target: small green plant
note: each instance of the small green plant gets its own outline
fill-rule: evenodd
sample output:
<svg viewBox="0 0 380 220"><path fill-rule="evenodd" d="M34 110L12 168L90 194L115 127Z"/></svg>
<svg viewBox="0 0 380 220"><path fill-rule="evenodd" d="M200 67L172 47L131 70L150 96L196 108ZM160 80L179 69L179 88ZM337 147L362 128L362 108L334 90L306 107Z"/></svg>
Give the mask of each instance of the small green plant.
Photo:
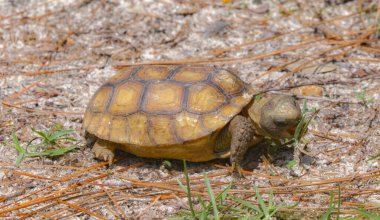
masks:
<svg viewBox="0 0 380 220"><path fill-rule="evenodd" d="M298 163L294 160L291 160L287 162L287 167L289 170L293 170L291 169Z"/></svg>
<svg viewBox="0 0 380 220"><path fill-rule="evenodd" d="M74 133L74 130L65 130L60 124L55 124L51 130L45 131L39 131L32 128L32 130L37 136L28 143L25 148L21 146L17 137L13 131L11 135L13 140L14 148L18 151L18 155L16 159L16 164L19 164L26 157L34 157L45 156L54 157L63 155L79 147L75 142L77 141L76 139L69 136L69 135Z"/></svg>
<svg viewBox="0 0 380 220"><path fill-rule="evenodd" d="M305 100L302 107L301 112L302 115L300 120L295 130L294 136L293 140L297 143L300 142L303 137L306 133L308 129L308 127L311 121L319 112L320 111L315 108L311 108L311 110L307 105L307 101Z"/></svg>
<svg viewBox="0 0 380 220"><path fill-rule="evenodd" d="M325 213L321 216L320 220L330 220L333 212L336 210L337 211L337 215L336 219L339 220L340 216L341 198L341 194L340 185L338 185L338 195L337 208L336 205L334 202L334 196L332 192L330 194L330 199L329 206Z"/></svg>
<svg viewBox="0 0 380 220"><path fill-rule="evenodd" d="M201 220L212 219L242 219L265 220L269 220L272 216L276 214L279 209L284 208L292 208L296 206L287 207L283 206L275 206L273 192L271 189L267 204L263 199L256 186L255 193L259 205L255 205L248 201L241 199L229 194L229 191L233 185L232 181L218 194L215 196L208 177L206 173L204 173L204 181L210 199L207 201L203 200L199 195L198 200L201 206L201 210L194 210L192 202L193 203L186 163L184 160L184 168L187 187L185 186L177 179L179 186L187 193L190 212L183 212L179 215L171 219L197 219Z"/></svg>
<svg viewBox="0 0 380 220"><path fill-rule="evenodd" d="M380 220L380 215L377 213L371 213L363 209L355 209L356 211L359 215L358 217L357 215L357 219L365 219L376 220Z"/></svg>
<svg viewBox="0 0 380 220"><path fill-rule="evenodd" d="M373 160L374 160L380 157L380 153L377 154L369 158L368 161Z"/></svg>
<svg viewBox="0 0 380 220"><path fill-rule="evenodd" d="M190 186L190 182L188 172L186 161L187 160L183 160L184 171L185 175L187 188L182 185L180 181L178 181L178 182L182 189L184 189L188 197L189 206L191 211L192 216L195 217L195 212L193 208L192 202L192 198Z"/></svg>
<svg viewBox="0 0 380 220"><path fill-rule="evenodd" d="M171 169L172 167L172 163L168 160L164 160L162 163L163 166L167 169Z"/></svg>
<svg viewBox="0 0 380 220"><path fill-rule="evenodd" d="M303 104L303 106L301 110L301 118L296 127L294 134L292 138L286 138L279 140L281 141L272 140L271 142L271 146L275 147L282 146L295 147L298 143L302 142L303 143L308 143L303 138L306 133L307 133L308 127L310 123L315 117L319 112L319 110L315 108L309 108L307 105L307 101L305 100ZM266 138L270 139L272 138L268 137Z"/></svg>
<svg viewBox="0 0 380 220"><path fill-rule="evenodd" d="M369 108L369 104L374 102L374 99L372 98L368 98L366 92L366 88L365 88L360 92L361 91L354 92L355 95L358 100L367 108Z"/></svg>
<svg viewBox="0 0 380 220"><path fill-rule="evenodd" d="M271 153L275 152L279 149L284 146L291 148L297 148L300 143L307 145L308 141L303 138L307 132L310 123L320 111L315 108L309 108L307 105L307 101L305 100L303 104L303 106L301 110L301 118L296 127L294 133L293 137L289 138L285 138L280 140L276 140L269 138L271 137L265 137L271 141L269 142L271 147L269 149ZM296 161L289 161L286 168L291 169L296 163Z"/></svg>
<svg viewBox="0 0 380 220"><path fill-rule="evenodd" d="M249 202L239 199L235 197L232 197L233 200L239 203L249 209L255 215L248 219L263 220L270 220L277 213L279 209L283 208L287 208L289 209L293 208L298 205L296 204L292 206L276 206L274 202L273 196L273 192L271 189L269 196L267 205L266 206L265 202L259 192L257 187L255 187L256 198L259 204L259 206L253 204Z"/></svg>
<svg viewBox="0 0 380 220"><path fill-rule="evenodd" d="M333 193L330 193L330 198L329 207L326 211L321 217L320 220L327 220L331 219L331 217L332 213L335 208L335 205L333 199L334 195L333 197Z"/></svg>
<svg viewBox="0 0 380 220"><path fill-rule="evenodd" d="M259 94L260 95L255 95L254 100L254 101L258 101L262 99L263 97L263 95Z"/></svg>
<svg viewBox="0 0 380 220"><path fill-rule="evenodd" d="M232 184L231 182L228 187L224 188L224 190L215 198L214 194L212 190L211 185L208 178L204 172L204 179L207 190L210 197L210 202L205 202L202 198L198 196L198 200L202 206L202 210L196 212L193 207L192 194L190 188L190 184L186 162L184 159L183 163L184 167L184 171L186 183L186 188L178 179L177 181L180 187L185 191L187 195L190 212L184 212L179 216L172 219L208 219L213 213L213 219L219 219L219 212L218 208L224 207L224 202L226 199L228 191L231 188Z"/></svg>

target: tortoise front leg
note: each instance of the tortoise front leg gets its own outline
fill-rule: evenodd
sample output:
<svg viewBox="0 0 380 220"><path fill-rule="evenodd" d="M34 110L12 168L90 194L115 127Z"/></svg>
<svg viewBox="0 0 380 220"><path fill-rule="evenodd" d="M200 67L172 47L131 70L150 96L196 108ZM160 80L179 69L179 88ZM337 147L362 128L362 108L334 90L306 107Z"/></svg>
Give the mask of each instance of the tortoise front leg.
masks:
<svg viewBox="0 0 380 220"><path fill-rule="evenodd" d="M112 164L114 157L114 153L116 148L115 145L108 141L106 141L98 139L94 145L92 149L93 154L94 152L95 158L106 161L108 161L110 165Z"/></svg>
<svg viewBox="0 0 380 220"><path fill-rule="evenodd" d="M242 177L242 169L240 165L244 158L244 156L249 148L254 144L260 141L260 137L256 135L255 129L250 119L240 115L236 115L231 121L229 127L229 131L231 135L230 157L230 161L233 169L232 173L233 172L237 171L240 177Z"/></svg>

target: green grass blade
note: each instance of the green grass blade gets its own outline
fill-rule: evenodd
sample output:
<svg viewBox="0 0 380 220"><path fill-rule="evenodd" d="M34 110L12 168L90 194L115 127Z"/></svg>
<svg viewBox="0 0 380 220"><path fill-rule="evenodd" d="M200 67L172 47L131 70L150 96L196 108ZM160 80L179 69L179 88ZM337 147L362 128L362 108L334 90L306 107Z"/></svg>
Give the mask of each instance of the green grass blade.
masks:
<svg viewBox="0 0 380 220"><path fill-rule="evenodd" d="M207 210L204 209L201 213L199 217L200 220L208 220L207 215L208 217L208 213ZM195 219L197 219L196 216Z"/></svg>
<svg viewBox="0 0 380 220"><path fill-rule="evenodd" d="M210 197L210 200L213 208L214 218L216 220L220 220L219 215L216 203L215 197L212 190L209 180L206 173L204 173L205 185L206 183L207 190Z"/></svg>
<svg viewBox="0 0 380 220"><path fill-rule="evenodd" d="M19 141L17 137L14 132L13 130L12 132L12 137L14 144L15 149L20 153L24 154L26 153L25 149L24 149L20 146Z"/></svg>
<svg viewBox="0 0 380 220"><path fill-rule="evenodd" d="M273 197L274 197L273 192L272 188L271 190L270 188L270 193L268 203L268 209L271 210L274 204Z"/></svg>
<svg viewBox="0 0 380 220"><path fill-rule="evenodd" d="M331 216L332 212L334 208L333 199L333 193L331 193L330 196L330 200L329 207L325 213L321 216L320 220L329 220Z"/></svg>
<svg viewBox="0 0 380 220"><path fill-rule="evenodd" d="M50 142L49 136L48 133L36 130L37 129L31 128L32 131L43 138L45 141Z"/></svg>
<svg viewBox="0 0 380 220"><path fill-rule="evenodd" d="M270 211L269 216L270 217L271 217L281 208L279 207L275 207Z"/></svg>
<svg viewBox="0 0 380 220"><path fill-rule="evenodd" d="M20 146L19 141L17 137L14 132L13 130L11 135L13 140L14 146L14 148L18 151L18 155L17 155L15 163L18 164L20 164L24 157L27 152L26 153L25 149Z"/></svg>
<svg viewBox="0 0 380 220"><path fill-rule="evenodd" d="M16 159L15 163L18 164L20 164L23 159L25 155L26 154L20 153L19 153L16 158Z"/></svg>
<svg viewBox="0 0 380 220"><path fill-rule="evenodd" d="M319 112L321 110L315 110L309 118L305 121L303 126L302 127L300 135L298 138L300 139L301 138L306 134L308 127L310 123L315 117Z"/></svg>
<svg viewBox="0 0 380 220"><path fill-rule="evenodd" d="M176 180L181 189L185 191L187 194L187 189L178 179Z"/></svg>
<svg viewBox="0 0 380 220"><path fill-rule="evenodd" d="M308 126L313 118L318 114L319 110L318 110L314 108L310 109L307 107L307 103L305 99L301 112L302 116L299 122L296 127L294 135L294 139L298 142L306 133L308 128ZM308 112L312 112L313 113L309 118L307 115Z"/></svg>
<svg viewBox="0 0 380 220"><path fill-rule="evenodd" d="M268 207L266 207L265 203L260 194L257 187L255 187L256 196L259 204L260 204L260 208L261 208L265 216L265 217L269 217L269 211Z"/></svg>
<svg viewBox="0 0 380 220"><path fill-rule="evenodd" d="M195 212L193 208L192 199L191 191L190 187L190 183L189 179L187 166L186 161L187 160L183 160L184 172L186 180L187 190L187 194L189 206L191 212L193 217L195 218Z"/></svg>
<svg viewBox="0 0 380 220"><path fill-rule="evenodd" d="M376 159L380 157L380 153L378 153L378 154L369 158L368 161Z"/></svg>
<svg viewBox="0 0 380 220"><path fill-rule="evenodd" d="M307 101L308 100L304 100L303 105L301 110L301 114L303 115L308 112Z"/></svg>
<svg viewBox="0 0 380 220"><path fill-rule="evenodd" d="M229 195L229 199L230 198L235 201L239 203L249 209L251 209L255 211L259 214L262 213L262 210L257 206L251 203L236 197L231 195Z"/></svg>
<svg viewBox="0 0 380 220"><path fill-rule="evenodd" d="M74 130L59 130L59 131L52 133L54 134L49 135L49 140L51 141L58 140L64 138L69 138L67 137L63 137L63 136L74 133ZM76 140L75 138L74 140Z"/></svg>
<svg viewBox="0 0 380 220"><path fill-rule="evenodd" d="M219 199L222 205L223 205L224 202L228 195L228 193L231 188L233 184L233 182L231 181L228 186L223 189L221 193L220 192L216 198L217 202Z"/></svg>
<svg viewBox="0 0 380 220"><path fill-rule="evenodd" d="M338 186L338 200L337 215L337 220L341 219L340 218L340 214L341 202L341 192L340 183Z"/></svg>
<svg viewBox="0 0 380 220"><path fill-rule="evenodd" d="M366 210L360 209L355 209L361 216L362 217L372 220L372 219L375 220L380 220L380 215L372 213L367 212Z"/></svg>
<svg viewBox="0 0 380 220"><path fill-rule="evenodd" d="M202 197L198 196L197 195L198 200L201 205L203 209L207 209L207 206L203 200Z"/></svg>
<svg viewBox="0 0 380 220"><path fill-rule="evenodd" d="M40 152L38 152L28 153L28 157L48 156L52 157L59 156L63 155L77 148L77 146L73 145L74 146L67 147L63 147L55 149L51 149Z"/></svg>

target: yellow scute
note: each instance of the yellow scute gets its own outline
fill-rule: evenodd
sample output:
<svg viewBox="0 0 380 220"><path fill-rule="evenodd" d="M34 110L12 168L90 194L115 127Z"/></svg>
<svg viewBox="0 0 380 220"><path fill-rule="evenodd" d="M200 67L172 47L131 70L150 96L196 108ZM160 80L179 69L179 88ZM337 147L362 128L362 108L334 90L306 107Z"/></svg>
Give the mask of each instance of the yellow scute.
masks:
<svg viewBox="0 0 380 220"><path fill-rule="evenodd" d="M170 69L169 67L161 66L145 66L147 67L143 67L138 73L137 76L141 79L146 80L165 79L168 74Z"/></svg>
<svg viewBox="0 0 380 220"><path fill-rule="evenodd" d="M220 116L222 115L218 114L211 113L209 114L202 116L203 123L206 128L213 131L219 129L223 127L227 124L229 120L225 118L224 118Z"/></svg>
<svg viewBox="0 0 380 220"><path fill-rule="evenodd" d="M208 135L210 132L205 131L205 128L203 128L202 121L200 117L200 116L186 112L182 112L178 114L177 115L175 119L175 128L178 136L184 141L193 140Z"/></svg>
<svg viewBox="0 0 380 220"><path fill-rule="evenodd" d="M243 92L242 94L231 99L231 103L232 103L237 106L242 107L246 106L252 99L252 95L247 92Z"/></svg>
<svg viewBox="0 0 380 220"><path fill-rule="evenodd" d="M109 109L110 113L115 114L119 114L124 115L129 114L135 112L139 108L140 100L143 90L143 85L137 82L127 82L117 88L113 97L113 99L111 105Z"/></svg>
<svg viewBox="0 0 380 220"><path fill-rule="evenodd" d="M92 117L91 113L87 110L86 110L83 121L83 125L84 129L88 129L87 128L89 125L91 121Z"/></svg>
<svg viewBox="0 0 380 220"><path fill-rule="evenodd" d="M113 117L111 124L110 135L110 141L118 143L128 143L129 141L129 134L128 136L129 129L126 118L124 117Z"/></svg>
<svg viewBox="0 0 380 220"><path fill-rule="evenodd" d="M164 116L151 116L150 119L149 127L148 129L150 137L157 145L171 144L175 144L179 142L176 139L172 124L172 120L170 117Z"/></svg>
<svg viewBox="0 0 380 220"><path fill-rule="evenodd" d="M128 135L128 139L130 144L140 145L147 146L153 145L153 144L150 140L148 133L148 119L146 114L144 113L137 113L130 115L127 118L128 129L129 128L127 133Z"/></svg>
<svg viewBox="0 0 380 220"><path fill-rule="evenodd" d="M206 69L195 69L183 68L177 73L173 76L173 79L179 81L188 82L192 82L201 81L207 79L208 76L210 72L210 70Z"/></svg>
<svg viewBox="0 0 380 220"><path fill-rule="evenodd" d="M167 112L165 113L179 112L182 107L183 91L183 87L180 85L172 83L160 82L162 83L155 83L151 85L146 93L145 108L144 110L151 113L160 113Z"/></svg>
<svg viewBox="0 0 380 220"><path fill-rule="evenodd" d="M90 108L92 112L103 112L106 110L106 106L110 97L112 90L112 88L110 87L101 87L96 93L94 97L92 99L89 105L89 109Z"/></svg>
<svg viewBox="0 0 380 220"><path fill-rule="evenodd" d="M107 81L110 83L117 83L117 82L125 79L129 77L132 71L132 67L125 67L125 68L118 70L115 75L114 75Z"/></svg>
<svg viewBox="0 0 380 220"><path fill-rule="evenodd" d="M225 96L221 93L215 88L207 84L197 84L193 86L191 86L189 90L188 105L189 110L193 112L202 113L216 110L218 107L222 105L225 101Z"/></svg>
<svg viewBox="0 0 380 220"><path fill-rule="evenodd" d="M98 125L97 128L97 136L103 139L108 140L110 138L109 134L110 136L111 118L112 117L108 114L103 114L99 119Z"/></svg>
<svg viewBox="0 0 380 220"><path fill-rule="evenodd" d="M231 73L225 70L222 70L222 71L218 73L213 76L213 81L222 88L226 93L231 94L239 92L242 88L244 88L243 82L237 77Z"/></svg>
<svg viewBox="0 0 380 220"><path fill-rule="evenodd" d="M241 110L241 108L236 107L232 105L227 105L223 106L220 110L220 112L222 116L227 118L231 118L235 115L239 113Z"/></svg>
<svg viewBox="0 0 380 220"><path fill-rule="evenodd" d="M94 113L96 114L91 114L90 119L88 123L88 125L86 129L89 133L94 134L97 136L98 136L98 127L101 120L103 116L103 113Z"/></svg>

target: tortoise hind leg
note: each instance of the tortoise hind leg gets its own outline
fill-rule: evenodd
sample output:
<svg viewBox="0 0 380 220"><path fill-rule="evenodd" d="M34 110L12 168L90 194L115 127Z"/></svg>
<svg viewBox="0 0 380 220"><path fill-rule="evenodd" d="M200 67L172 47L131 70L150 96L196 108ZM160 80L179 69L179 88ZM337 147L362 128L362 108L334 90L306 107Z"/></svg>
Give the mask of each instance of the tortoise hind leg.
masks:
<svg viewBox="0 0 380 220"><path fill-rule="evenodd" d="M92 149L93 154L94 152L95 158L109 162L109 164L112 164L113 160L115 155L114 154L116 147L112 142L102 140L98 139L94 145Z"/></svg>

